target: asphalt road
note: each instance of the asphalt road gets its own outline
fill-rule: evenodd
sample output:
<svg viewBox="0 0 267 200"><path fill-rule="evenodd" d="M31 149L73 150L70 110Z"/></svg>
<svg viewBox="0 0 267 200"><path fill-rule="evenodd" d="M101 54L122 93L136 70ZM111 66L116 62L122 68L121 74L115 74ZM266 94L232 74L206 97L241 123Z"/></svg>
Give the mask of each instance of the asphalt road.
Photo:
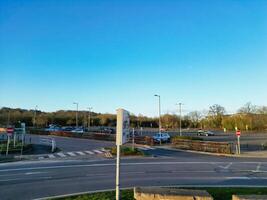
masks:
<svg viewBox="0 0 267 200"><path fill-rule="evenodd" d="M121 187L146 186L172 186L176 185L183 186L190 186L194 185L199 186L207 185L214 186L267 186L267 159L220 157L182 152L159 149L149 151L158 157L132 158L128 158L122 159L121 170ZM58 195L115 188L115 159L104 160L71 160L57 161L57 160L33 162L21 162L0 164L0 195L1 199L32 199Z"/></svg>
<svg viewBox="0 0 267 200"><path fill-rule="evenodd" d="M88 150L97 149L101 148L114 146L116 144L113 142L107 141L93 140L77 138L62 137L56 136L44 136L27 134L26 136L26 140L28 143L31 138L31 143L36 144L41 144L40 139L40 138L49 137L54 138L56 142L56 146L62 151L64 152L71 151L81 151Z"/></svg>

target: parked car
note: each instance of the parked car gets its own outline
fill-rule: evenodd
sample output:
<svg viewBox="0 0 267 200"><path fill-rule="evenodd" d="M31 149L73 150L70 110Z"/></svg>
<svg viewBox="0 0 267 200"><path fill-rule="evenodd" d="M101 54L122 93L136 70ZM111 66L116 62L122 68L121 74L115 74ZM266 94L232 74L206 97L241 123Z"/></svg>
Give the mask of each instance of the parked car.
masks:
<svg viewBox="0 0 267 200"><path fill-rule="evenodd" d="M199 130L197 135L200 136L213 136L216 134L212 133L214 132L208 131Z"/></svg>
<svg viewBox="0 0 267 200"><path fill-rule="evenodd" d="M170 142L170 135L167 133L157 133L157 134L153 136L154 141L157 142Z"/></svg>
<svg viewBox="0 0 267 200"><path fill-rule="evenodd" d="M74 129L70 132L77 133L84 133L84 130L81 128L76 128Z"/></svg>
<svg viewBox="0 0 267 200"><path fill-rule="evenodd" d="M49 127L44 129L46 130L45 131L53 132L54 131L59 131L60 129L61 128L55 125L49 125Z"/></svg>

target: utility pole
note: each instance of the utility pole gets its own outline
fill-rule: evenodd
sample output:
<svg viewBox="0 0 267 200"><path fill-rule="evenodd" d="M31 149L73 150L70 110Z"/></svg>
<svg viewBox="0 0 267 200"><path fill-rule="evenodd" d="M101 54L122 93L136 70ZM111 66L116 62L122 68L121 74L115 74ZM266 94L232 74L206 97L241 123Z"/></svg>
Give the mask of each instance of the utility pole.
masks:
<svg viewBox="0 0 267 200"><path fill-rule="evenodd" d="M179 122L180 120L179 125L179 135L182 136L181 125L181 109L182 103L179 103L175 105L179 105Z"/></svg>
<svg viewBox="0 0 267 200"><path fill-rule="evenodd" d="M94 108L91 107L89 107L87 108L89 112L88 115L88 131L89 131L91 119L91 110Z"/></svg>
<svg viewBox="0 0 267 200"><path fill-rule="evenodd" d="M72 103L76 105L76 128L78 128L78 103L76 102L74 102Z"/></svg>
<svg viewBox="0 0 267 200"><path fill-rule="evenodd" d="M159 105L158 104L159 116L159 134L161 134L161 106L160 95L155 94L155 95L153 96L158 97L159 101L158 103ZM161 138L160 140L160 146L161 144Z"/></svg>

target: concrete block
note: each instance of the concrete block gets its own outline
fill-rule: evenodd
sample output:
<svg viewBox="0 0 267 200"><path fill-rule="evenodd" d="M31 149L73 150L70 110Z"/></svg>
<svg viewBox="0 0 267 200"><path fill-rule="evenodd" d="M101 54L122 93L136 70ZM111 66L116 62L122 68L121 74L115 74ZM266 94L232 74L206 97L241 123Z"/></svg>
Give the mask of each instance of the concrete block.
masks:
<svg viewBox="0 0 267 200"><path fill-rule="evenodd" d="M232 200L267 200L267 195L232 195Z"/></svg>
<svg viewBox="0 0 267 200"><path fill-rule="evenodd" d="M185 189L171 188L151 187L136 187L138 188L134 188L134 198L137 200L213 200L213 199L206 190L191 190Z"/></svg>

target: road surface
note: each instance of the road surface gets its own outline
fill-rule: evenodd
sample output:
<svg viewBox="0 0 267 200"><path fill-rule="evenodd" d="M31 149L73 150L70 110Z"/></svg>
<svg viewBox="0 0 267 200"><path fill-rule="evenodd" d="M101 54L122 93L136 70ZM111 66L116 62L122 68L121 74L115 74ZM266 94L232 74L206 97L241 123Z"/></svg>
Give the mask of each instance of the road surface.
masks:
<svg viewBox="0 0 267 200"><path fill-rule="evenodd" d="M159 149L150 149L150 153L156 155L156 157L133 158L126 158L122 159L121 172L121 187L146 186L190 186L195 185L226 186L267 186L267 159L220 157L182 152ZM32 162L21 162L0 164L0 196L2 200L11 199L32 199L73 193L109 189L115 189L115 159L87 160L57 160L53 159L51 160Z"/></svg>

